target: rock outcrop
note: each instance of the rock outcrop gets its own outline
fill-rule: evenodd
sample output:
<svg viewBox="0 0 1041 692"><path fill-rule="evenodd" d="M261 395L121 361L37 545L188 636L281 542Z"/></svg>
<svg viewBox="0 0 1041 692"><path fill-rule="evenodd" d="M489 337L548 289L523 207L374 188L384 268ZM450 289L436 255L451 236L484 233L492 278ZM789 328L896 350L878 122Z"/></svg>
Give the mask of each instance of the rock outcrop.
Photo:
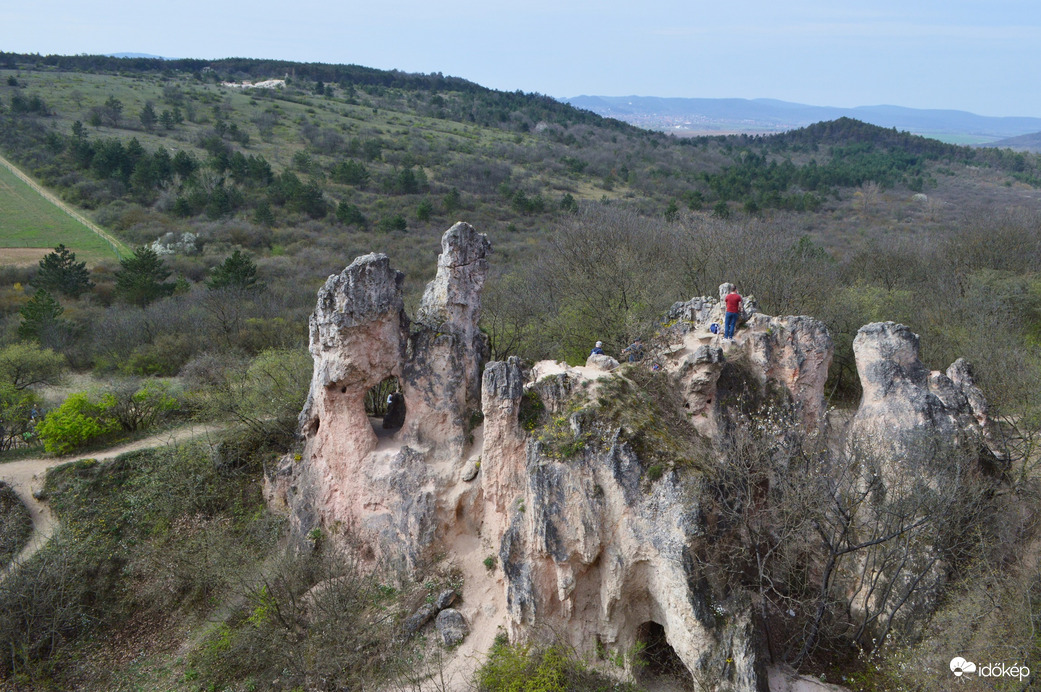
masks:
<svg viewBox="0 0 1041 692"><path fill-rule="evenodd" d="M927 450L931 454L940 446L969 447L997 458L987 447L987 442L993 439L993 425L988 416L986 400L974 381L970 366L961 358L943 372L928 370L919 358L919 337L906 326L889 322L868 324L859 330L853 345L859 375L863 391L862 401L852 423L850 442L861 449L892 459L898 459Z"/></svg>
<svg viewBox="0 0 1041 692"><path fill-rule="evenodd" d="M754 297L747 297L742 308L742 316L733 342L724 342L721 333L713 333L710 328L713 324L722 327L724 310L723 298L733 287L732 283L719 286L720 300L702 296L673 306L667 316L670 321L661 338L660 356L664 369L675 377L695 426L705 435L712 436L716 428L714 405L718 403L717 382L727 362L739 367L765 387L781 386L800 412L804 426L809 430L819 429L824 425L825 403L824 387L834 348L826 327L822 322L805 316L773 317L760 313Z"/></svg>
<svg viewBox="0 0 1041 692"><path fill-rule="evenodd" d="M324 284L311 323L311 352L316 360L310 394L301 419L304 453L284 461L274 480L274 493L288 505L298 537L321 525L334 540L346 533L362 556L417 574L440 554L457 563L467 585L456 604L449 598L416 612L405 626L412 633L434 618L446 644L477 650L502 626L513 639L536 639L551 631L585 654L603 650L621 656L645 638L659 638L697 679L717 690L766 690L767 678L755 611L747 595L720 588L702 555L715 539L708 477L674 460L651 465L622 425L597 413L609 404L618 409L638 371L678 392L677 425L700 434L706 450L718 433L722 399L742 382L787 399L812 433L825 426L824 387L833 347L825 325L808 317L771 317L760 313L751 298L734 342L723 343L708 327L722 318L721 300L703 297L672 306L670 320L641 363L619 367L613 359L593 357L581 368L543 361L526 372L518 358L485 364L488 344L477 326L490 243L467 224L457 224L444 235L436 278L429 284L413 323L404 314L400 275L383 255L365 255ZM961 360L944 373L929 373L917 359L917 337L904 327L887 323L863 328L855 346L865 394L853 425L854 434L878 436L878 430L896 431L897 440L923 429L951 437L988 429L986 403ZM405 413L401 430L386 430L369 420L363 407L366 391L390 377L397 377ZM628 415L641 416L640 407L671 406L672 394L631 404ZM669 436L669 430L654 429L654 440Z"/></svg>
<svg viewBox="0 0 1041 692"><path fill-rule="evenodd" d="M497 479L489 494L499 499L487 506L486 527L490 522L501 531L499 554L507 602L506 625L512 639L528 639L548 630L564 637L579 651L592 651L596 645L610 652L631 652L645 630L660 627L669 646L701 680L713 680L721 690L765 690L765 679L748 603L714 594L690 549L707 531L699 502L700 482L692 476L669 472L653 483L633 449L615 431L572 416L570 425L595 440L567 459L554 458L537 438L518 444L484 464L485 482ZM501 364L491 364L486 375L485 398L486 426L495 412L510 412L495 419L500 436L517 441L524 436L514 415L520 391L491 387L491 379L501 383ZM552 399L588 383L576 368L550 373L531 385L550 394L546 409L560 408Z"/></svg>
<svg viewBox="0 0 1041 692"><path fill-rule="evenodd" d="M291 509L292 527L301 537L317 526L346 531L359 538L369 557L414 570L438 534L437 505L445 485L457 481L459 475L432 462L461 462L471 411L480 409L480 375L488 349L477 323L490 242L466 223L457 224L444 234L436 278L429 284L413 327L404 312L401 290L403 275L390 267L388 258L380 253L361 256L338 275L331 276L321 290L310 323L310 348L315 364L307 402L300 419L305 448L300 460L285 459L275 479L275 493ZM397 377L406 414L400 431L377 429L366 416L364 401L367 391L390 377Z"/></svg>
<svg viewBox="0 0 1041 692"><path fill-rule="evenodd" d="M458 457L466 441L468 413L480 410L481 371L488 353L486 336L477 328L480 317L480 295L488 268L487 256L491 249L489 240L468 224L457 223L443 235L436 276L426 288L416 318L410 344L410 358L403 364L408 414L405 425L405 438L445 458Z"/></svg>

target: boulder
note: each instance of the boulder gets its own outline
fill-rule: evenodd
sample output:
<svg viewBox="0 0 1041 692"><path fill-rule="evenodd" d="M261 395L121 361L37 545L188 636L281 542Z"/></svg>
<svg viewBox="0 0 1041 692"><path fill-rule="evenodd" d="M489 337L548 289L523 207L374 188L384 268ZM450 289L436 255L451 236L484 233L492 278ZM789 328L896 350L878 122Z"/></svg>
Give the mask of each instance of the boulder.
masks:
<svg viewBox="0 0 1041 692"><path fill-rule="evenodd" d="M438 611L434 604L424 604L405 620L403 624L403 631L406 636L412 636L437 615Z"/></svg>
<svg viewBox="0 0 1041 692"><path fill-rule="evenodd" d="M452 647L461 643L469 633L469 628L465 620L460 612L452 608L447 608L438 613L435 623L437 630L441 636L443 642L446 647Z"/></svg>
<svg viewBox="0 0 1041 692"><path fill-rule="evenodd" d="M464 482L471 482L477 477L480 467L480 458L472 458L466 461L461 474L461 477Z"/></svg>
<svg viewBox="0 0 1041 692"><path fill-rule="evenodd" d="M453 589L447 589L440 592L435 600L435 607L439 612L452 605L455 601L457 597L457 592Z"/></svg>
<svg viewBox="0 0 1041 692"><path fill-rule="evenodd" d="M609 371L613 370L619 366L619 362L615 359L605 354L592 354L587 358L586 367L594 368L605 371Z"/></svg>

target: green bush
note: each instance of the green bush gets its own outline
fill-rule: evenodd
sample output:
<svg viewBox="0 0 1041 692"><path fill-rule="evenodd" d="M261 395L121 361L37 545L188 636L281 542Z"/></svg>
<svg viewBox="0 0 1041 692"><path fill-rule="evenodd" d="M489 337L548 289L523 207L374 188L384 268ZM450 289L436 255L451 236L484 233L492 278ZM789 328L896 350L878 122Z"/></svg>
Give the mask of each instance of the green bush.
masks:
<svg viewBox="0 0 1041 692"><path fill-rule="evenodd" d="M554 692L632 690L632 685L618 683L589 669L585 663L575 657L571 651L563 645L558 644L542 648L537 648L527 644L510 644L501 633L496 639L485 664L477 671L476 681L479 692Z"/></svg>
<svg viewBox="0 0 1041 692"><path fill-rule="evenodd" d="M114 387L112 391L105 394L102 400L106 413L116 420L123 431L130 432L147 429L156 423L165 415L176 410L179 406L179 402L166 382L148 381L138 388L135 382L123 383Z"/></svg>
<svg viewBox="0 0 1041 692"><path fill-rule="evenodd" d="M306 349L267 349L247 363L240 363L225 368L217 377L218 381L209 386L200 388L195 395L202 407L214 418L230 418L255 431L278 430L291 437L296 431L297 418L307 396L311 378L312 358Z"/></svg>
<svg viewBox="0 0 1041 692"><path fill-rule="evenodd" d="M85 392L71 394L61 406L49 413L37 427L37 431L46 451L50 453L65 454L94 441L117 432L120 428L118 421L108 413L112 403L103 398L98 401Z"/></svg>
<svg viewBox="0 0 1041 692"><path fill-rule="evenodd" d="M163 417L179 407L179 403L168 386L158 382L147 382L139 388L135 381L119 383L100 395L82 392L72 394L56 409L50 412L37 426L36 431L44 445L45 450L51 453L64 454L119 432L133 432L150 428Z"/></svg>
<svg viewBox="0 0 1041 692"><path fill-rule="evenodd" d="M540 423L542 416L545 411L545 406L538 392L533 388L524 393L520 403L519 421L524 430L530 432L535 430Z"/></svg>

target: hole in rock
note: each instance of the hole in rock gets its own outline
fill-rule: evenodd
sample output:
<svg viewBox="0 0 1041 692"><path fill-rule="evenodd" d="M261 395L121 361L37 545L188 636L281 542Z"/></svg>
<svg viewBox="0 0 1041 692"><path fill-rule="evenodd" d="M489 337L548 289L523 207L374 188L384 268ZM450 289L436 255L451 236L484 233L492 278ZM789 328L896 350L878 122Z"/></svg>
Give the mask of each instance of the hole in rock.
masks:
<svg viewBox="0 0 1041 692"><path fill-rule="evenodd" d="M378 384L369 389L365 397L365 409L378 436L388 431L392 432L401 428L405 419L406 407L404 397L400 390L400 384L396 377L391 376L386 378Z"/></svg>
<svg viewBox="0 0 1041 692"><path fill-rule="evenodd" d="M689 688L692 678L682 661L667 639L663 626L657 622L649 621L641 624L637 631L637 641L643 646L638 656L640 663L637 667L637 674L641 683L662 682L676 683L660 689L671 689L684 690Z"/></svg>

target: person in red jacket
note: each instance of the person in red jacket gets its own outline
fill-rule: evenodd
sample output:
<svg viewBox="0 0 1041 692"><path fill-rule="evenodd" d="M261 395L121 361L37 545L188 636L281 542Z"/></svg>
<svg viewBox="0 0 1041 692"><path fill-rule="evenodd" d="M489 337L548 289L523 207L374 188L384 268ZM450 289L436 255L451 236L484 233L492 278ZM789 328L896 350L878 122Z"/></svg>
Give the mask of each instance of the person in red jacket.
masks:
<svg viewBox="0 0 1041 692"><path fill-rule="evenodd" d="M724 324L724 339L729 341L733 339L741 309L742 297L734 287L724 298L726 309Z"/></svg>

